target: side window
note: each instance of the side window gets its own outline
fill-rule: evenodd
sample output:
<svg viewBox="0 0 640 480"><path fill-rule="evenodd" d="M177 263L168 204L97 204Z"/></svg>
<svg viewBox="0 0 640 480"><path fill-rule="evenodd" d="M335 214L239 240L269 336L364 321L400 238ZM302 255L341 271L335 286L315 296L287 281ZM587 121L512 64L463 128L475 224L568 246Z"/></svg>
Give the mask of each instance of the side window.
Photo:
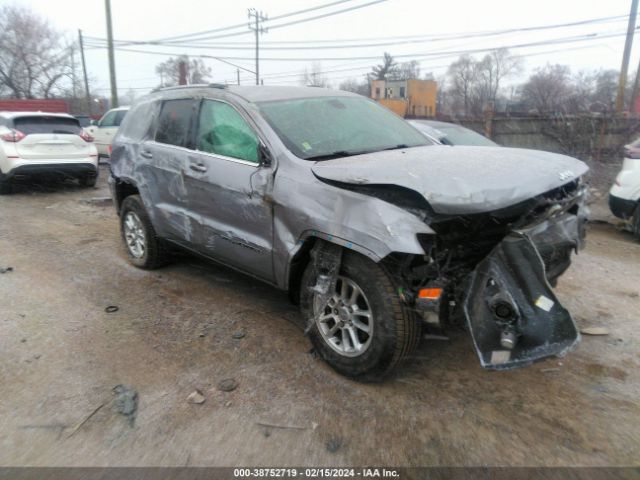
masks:
<svg viewBox="0 0 640 480"><path fill-rule="evenodd" d="M103 117L100 121L99 124L100 127L110 127L115 126L115 121L117 112L115 111L108 111Z"/></svg>
<svg viewBox="0 0 640 480"><path fill-rule="evenodd" d="M204 100L201 107L199 118L199 123L196 140L196 148L201 151L236 158L258 164L258 138L252 129L235 109L226 103L210 100Z"/></svg>
<svg viewBox="0 0 640 480"><path fill-rule="evenodd" d="M127 113L127 110L120 110L116 112L116 115L114 121L114 126L120 126L122 122L122 121Z"/></svg>
<svg viewBox="0 0 640 480"><path fill-rule="evenodd" d="M158 120L157 128L155 138L157 142L181 147L192 148L192 143L190 140L190 132L193 115L197 102L192 99L181 99L179 100L168 100L163 103Z"/></svg>

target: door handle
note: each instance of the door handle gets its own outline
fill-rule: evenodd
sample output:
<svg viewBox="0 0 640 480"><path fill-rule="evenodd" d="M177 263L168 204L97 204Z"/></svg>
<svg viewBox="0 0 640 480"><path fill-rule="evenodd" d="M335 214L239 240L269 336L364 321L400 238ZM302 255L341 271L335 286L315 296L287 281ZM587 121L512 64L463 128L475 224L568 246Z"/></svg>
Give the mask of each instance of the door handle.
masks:
<svg viewBox="0 0 640 480"><path fill-rule="evenodd" d="M150 159L154 156L152 154L150 151L142 150L140 153L141 156L145 158Z"/></svg>
<svg viewBox="0 0 640 480"><path fill-rule="evenodd" d="M200 163L196 164L190 164L189 167L192 170L203 173L207 171L207 167L203 164Z"/></svg>

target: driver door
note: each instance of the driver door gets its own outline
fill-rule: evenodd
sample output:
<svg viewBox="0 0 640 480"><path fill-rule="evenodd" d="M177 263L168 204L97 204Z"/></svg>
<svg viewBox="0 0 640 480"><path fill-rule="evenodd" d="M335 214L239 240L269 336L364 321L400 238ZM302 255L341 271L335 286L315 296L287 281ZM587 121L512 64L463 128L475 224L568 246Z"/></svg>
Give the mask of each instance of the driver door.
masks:
<svg viewBox="0 0 640 480"><path fill-rule="evenodd" d="M273 281L272 251L273 247L273 213L271 203L264 200L264 196L269 186L273 171L271 167L261 166L259 160L260 139L247 119L232 105L223 101L204 99L201 104L196 124L195 149L188 157L188 165L185 171L185 183L188 193L190 210L200 224L197 245L202 253L268 281Z"/></svg>

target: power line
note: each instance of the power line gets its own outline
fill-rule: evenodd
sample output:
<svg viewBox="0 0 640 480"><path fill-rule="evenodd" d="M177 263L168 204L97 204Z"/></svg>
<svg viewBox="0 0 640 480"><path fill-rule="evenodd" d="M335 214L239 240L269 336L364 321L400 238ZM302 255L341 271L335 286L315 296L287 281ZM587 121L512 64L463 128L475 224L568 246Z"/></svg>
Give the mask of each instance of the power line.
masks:
<svg viewBox="0 0 640 480"><path fill-rule="evenodd" d="M427 57L441 55L445 54L450 55L459 55L477 53L505 48L512 49L577 42L616 37L625 34L620 32L610 33L603 33L596 32L591 33L524 43L486 47L481 47L473 49L459 50L444 50L432 52L424 52L394 55L394 58L406 58ZM262 61L285 62L334 61L365 60L376 60L380 58L378 54L374 56L327 57L263 57ZM214 56L208 55L186 54L190 56L205 58L213 58L221 61L228 60L241 60L246 61L254 59L248 57L226 56ZM122 51L156 55L173 56L178 55L174 52L155 52L151 51L116 47L116 49Z"/></svg>

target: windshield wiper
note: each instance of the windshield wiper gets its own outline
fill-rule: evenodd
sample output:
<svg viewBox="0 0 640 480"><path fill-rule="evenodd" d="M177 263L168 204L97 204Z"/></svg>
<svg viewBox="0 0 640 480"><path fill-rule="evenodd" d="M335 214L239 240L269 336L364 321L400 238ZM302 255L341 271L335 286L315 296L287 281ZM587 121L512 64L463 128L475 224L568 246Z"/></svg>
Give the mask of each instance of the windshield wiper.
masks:
<svg viewBox="0 0 640 480"><path fill-rule="evenodd" d="M307 156L306 160L315 160L317 161L326 160L345 157L359 155L368 152L364 151L357 151L355 152L343 150L339 150L328 154L324 154L308 157Z"/></svg>
<svg viewBox="0 0 640 480"><path fill-rule="evenodd" d="M392 150L409 148L410 147L406 144L398 144L398 145L391 147L385 148L382 150Z"/></svg>

